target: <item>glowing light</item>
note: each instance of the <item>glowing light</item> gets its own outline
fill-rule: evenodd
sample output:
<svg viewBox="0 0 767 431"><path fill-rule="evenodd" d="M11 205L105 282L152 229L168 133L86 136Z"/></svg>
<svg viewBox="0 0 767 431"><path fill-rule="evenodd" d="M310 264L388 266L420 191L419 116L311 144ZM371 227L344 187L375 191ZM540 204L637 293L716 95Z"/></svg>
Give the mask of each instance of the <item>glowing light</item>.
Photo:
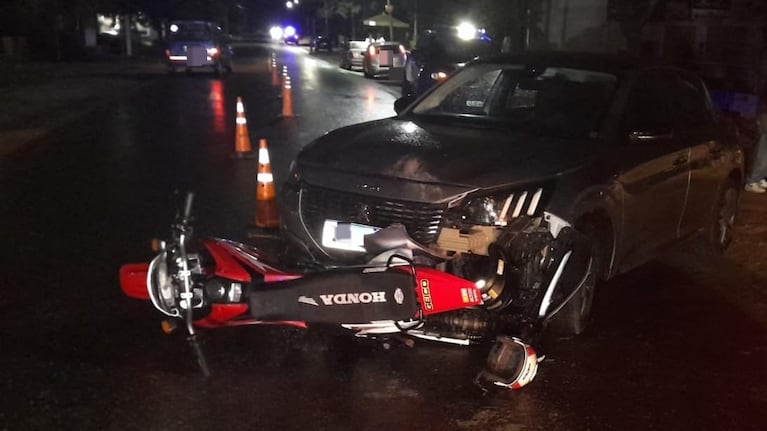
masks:
<svg viewBox="0 0 767 431"><path fill-rule="evenodd" d="M176 24L172 24L170 27L170 31L174 33L178 31L179 29L179 28Z"/></svg>
<svg viewBox="0 0 767 431"><path fill-rule="evenodd" d="M474 39L477 34L477 28L473 25L467 22L463 22L457 26L457 34L459 38L463 40L467 40Z"/></svg>
<svg viewBox="0 0 767 431"><path fill-rule="evenodd" d="M214 47L207 49L207 54L212 57L212 56L216 56L219 52L218 48Z"/></svg>
<svg viewBox="0 0 767 431"><path fill-rule="evenodd" d="M271 28L269 32L271 37L273 40L277 40L282 39L283 35L283 29L277 26L275 26Z"/></svg>
<svg viewBox="0 0 767 431"><path fill-rule="evenodd" d="M213 130L217 133L226 133L226 128L224 102L224 96L223 85L220 80L212 80L210 86L209 100L213 115Z"/></svg>
<svg viewBox="0 0 767 431"><path fill-rule="evenodd" d="M376 22L377 21L371 20L368 22L368 26L375 27L377 25Z"/></svg>
<svg viewBox="0 0 767 431"><path fill-rule="evenodd" d="M402 127L405 132L409 134L410 134L416 131L417 127L413 122L406 122Z"/></svg>
<svg viewBox="0 0 767 431"><path fill-rule="evenodd" d="M475 281L475 286L479 289L481 290L482 289L486 286L486 281L482 279Z"/></svg>
<svg viewBox="0 0 767 431"><path fill-rule="evenodd" d="M291 37L295 35L296 33L296 29L292 26L286 26L284 29L283 33L285 37Z"/></svg>
<svg viewBox="0 0 767 431"><path fill-rule="evenodd" d="M375 89L371 87L367 87L366 94L366 110L369 112L375 112L376 108L376 98L377 94Z"/></svg>
<svg viewBox="0 0 767 431"><path fill-rule="evenodd" d="M447 73L443 71L438 71L440 72L435 72L431 74L431 78L434 80L438 81L442 81L446 79L447 79L448 75Z"/></svg>
<svg viewBox="0 0 767 431"><path fill-rule="evenodd" d="M286 4L286 8L291 9L292 9L294 5L292 1L287 1Z"/></svg>

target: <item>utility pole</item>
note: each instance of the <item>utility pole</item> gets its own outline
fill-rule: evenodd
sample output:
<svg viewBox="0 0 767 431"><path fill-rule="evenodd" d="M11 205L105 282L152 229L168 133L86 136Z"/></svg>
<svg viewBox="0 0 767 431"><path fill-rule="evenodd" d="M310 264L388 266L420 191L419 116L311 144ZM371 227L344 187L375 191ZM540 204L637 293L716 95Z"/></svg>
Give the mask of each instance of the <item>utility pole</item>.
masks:
<svg viewBox="0 0 767 431"><path fill-rule="evenodd" d="M387 0L387 2L385 6L385 11L389 16L389 21L390 39L388 40L394 40L393 33L393 10L394 8L392 4L391 6L390 0Z"/></svg>
<svg viewBox="0 0 767 431"><path fill-rule="evenodd" d="M413 0L414 1L413 16L413 33L412 37L413 43L413 47L417 46L418 36L418 0Z"/></svg>
<svg viewBox="0 0 767 431"><path fill-rule="evenodd" d="M328 0L323 0L323 8L325 24L325 34L328 39L330 39L329 25L329 15L330 13L328 4Z"/></svg>
<svg viewBox="0 0 767 431"><path fill-rule="evenodd" d="M131 15L126 13L123 18L124 25L123 26L125 34L125 38L126 56L128 57L132 57L132 44L131 19Z"/></svg>

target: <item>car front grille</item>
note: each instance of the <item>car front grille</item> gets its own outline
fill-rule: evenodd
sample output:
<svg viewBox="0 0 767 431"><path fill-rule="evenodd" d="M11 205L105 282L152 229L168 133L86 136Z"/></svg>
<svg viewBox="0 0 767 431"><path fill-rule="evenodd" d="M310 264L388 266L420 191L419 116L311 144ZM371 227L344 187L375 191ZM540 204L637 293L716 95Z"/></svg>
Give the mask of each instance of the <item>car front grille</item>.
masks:
<svg viewBox="0 0 767 431"><path fill-rule="evenodd" d="M316 238L321 238L324 221L327 219L364 224L383 228L395 223L403 224L411 237L418 242L425 245L435 242L446 206L442 205L385 199L373 196L355 194L315 187L303 187L301 193L301 215L311 234Z"/></svg>

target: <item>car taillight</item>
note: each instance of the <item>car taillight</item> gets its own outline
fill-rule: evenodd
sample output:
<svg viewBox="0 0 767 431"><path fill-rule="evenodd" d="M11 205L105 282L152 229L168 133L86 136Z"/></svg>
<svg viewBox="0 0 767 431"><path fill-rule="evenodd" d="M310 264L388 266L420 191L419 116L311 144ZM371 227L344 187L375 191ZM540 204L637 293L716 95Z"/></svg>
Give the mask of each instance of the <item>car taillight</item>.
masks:
<svg viewBox="0 0 767 431"><path fill-rule="evenodd" d="M166 57L170 57L171 53L172 52L168 49L166 49L165 52Z"/></svg>
<svg viewBox="0 0 767 431"><path fill-rule="evenodd" d="M373 56L377 54L377 50L376 47L372 46L371 45L368 49L368 54L371 56Z"/></svg>
<svg viewBox="0 0 767 431"><path fill-rule="evenodd" d="M406 54L406 50L404 46L403 45L399 45L399 49L401 54Z"/></svg>
<svg viewBox="0 0 767 431"><path fill-rule="evenodd" d="M207 49L207 54L210 56L214 56L218 55L219 51L218 48L214 47Z"/></svg>

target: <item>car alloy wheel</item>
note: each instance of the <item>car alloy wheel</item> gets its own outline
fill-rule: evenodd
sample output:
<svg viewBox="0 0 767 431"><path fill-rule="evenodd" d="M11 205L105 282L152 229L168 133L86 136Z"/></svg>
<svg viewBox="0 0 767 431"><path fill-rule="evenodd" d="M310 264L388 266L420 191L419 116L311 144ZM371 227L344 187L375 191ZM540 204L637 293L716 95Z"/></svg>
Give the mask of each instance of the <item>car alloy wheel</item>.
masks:
<svg viewBox="0 0 767 431"><path fill-rule="evenodd" d="M724 190L718 203L716 221L716 225L714 233L714 237L716 248L722 251L727 248L732 241L737 210L738 196L738 191L732 182L728 182Z"/></svg>

